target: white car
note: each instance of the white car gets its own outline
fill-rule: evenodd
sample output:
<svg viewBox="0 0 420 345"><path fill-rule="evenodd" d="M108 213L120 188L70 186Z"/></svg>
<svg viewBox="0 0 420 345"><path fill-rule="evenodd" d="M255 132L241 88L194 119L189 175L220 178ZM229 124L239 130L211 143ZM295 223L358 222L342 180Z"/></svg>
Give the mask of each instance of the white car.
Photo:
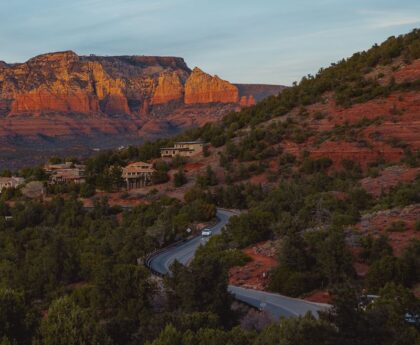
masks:
<svg viewBox="0 0 420 345"><path fill-rule="evenodd" d="M206 228L202 230L201 235L204 237L208 237L212 235L212 231L210 229Z"/></svg>

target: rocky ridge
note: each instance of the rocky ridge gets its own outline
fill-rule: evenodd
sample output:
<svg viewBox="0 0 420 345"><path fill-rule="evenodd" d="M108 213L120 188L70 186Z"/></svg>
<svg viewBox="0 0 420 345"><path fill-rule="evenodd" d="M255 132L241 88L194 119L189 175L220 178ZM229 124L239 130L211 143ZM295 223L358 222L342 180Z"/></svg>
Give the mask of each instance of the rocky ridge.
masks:
<svg viewBox="0 0 420 345"><path fill-rule="evenodd" d="M195 126L218 120L229 111L234 111L254 104L256 100L278 93L282 90L282 86L249 85L233 84L218 77L209 75L198 68L190 69L182 58L174 57L132 56L80 56L71 51L66 51L39 55L23 63L10 64L0 61L0 161L2 152L37 148L41 150L52 143L56 145L77 140L82 145L90 143L96 137L98 146L108 146L109 142L103 142L102 136L121 137L126 142L139 142L139 135L143 138L171 135L191 126Z"/></svg>
<svg viewBox="0 0 420 345"><path fill-rule="evenodd" d="M211 76L196 67L191 71L182 58L172 57L122 56L113 57L79 56L71 51L66 51L41 55L33 58L24 63L11 65L0 63L0 114L9 117L25 114L38 115L53 113L68 114L74 113L88 115L92 114L141 116L154 113L154 106L176 102L181 106L212 103L248 106L256 103L252 87L239 87L216 76ZM282 87L270 87L268 93L273 94L280 92ZM264 86L258 86L256 90L259 94Z"/></svg>

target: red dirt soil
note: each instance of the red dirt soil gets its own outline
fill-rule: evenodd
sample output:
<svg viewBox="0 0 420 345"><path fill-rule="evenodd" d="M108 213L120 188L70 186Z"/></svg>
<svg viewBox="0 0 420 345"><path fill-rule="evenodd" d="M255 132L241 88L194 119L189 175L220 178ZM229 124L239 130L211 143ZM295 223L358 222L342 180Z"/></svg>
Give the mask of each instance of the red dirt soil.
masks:
<svg viewBox="0 0 420 345"><path fill-rule="evenodd" d="M275 246L273 242L269 241L266 242L262 242L253 246L243 249L244 253L251 257L252 261L248 262L245 266L231 268L229 272L229 284L260 290L265 290L268 283L268 271L272 268L278 265L278 263L275 257Z"/></svg>
<svg viewBox="0 0 420 345"><path fill-rule="evenodd" d="M318 103L308 107L308 112L312 115L317 112L321 112L325 115L324 119L318 120L312 119L309 124L311 129L317 132L331 130L337 125L341 125L345 123L354 124L364 118L369 119L382 118L381 122L366 127L357 129L357 141L353 142L335 141L326 141L318 147L311 142L300 145L289 145L285 146L286 151L296 154L306 149L313 158L326 157L332 158L335 167L344 159L356 160L364 169L369 161L373 161L382 155L386 161L397 162L403 154L403 149L391 146L383 140L397 139L405 143L413 150L418 150L420 146L420 123L418 115L420 111L420 93L412 91L413 92L395 92L384 98L377 98L361 104L356 104L349 108L343 108L336 105L335 101L331 95L327 95L325 104ZM373 132L379 139L370 138ZM363 144L360 140L364 140L368 145Z"/></svg>
<svg viewBox="0 0 420 345"><path fill-rule="evenodd" d="M150 202L147 200L142 198L137 195L133 194L129 194L125 198L126 192L106 193L108 192L97 192L93 198L88 198L82 199L83 205L86 207L93 207L93 200L103 198L101 197L106 197L110 206L137 206L143 204L147 204Z"/></svg>
<svg viewBox="0 0 420 345"><path fill-rule="evenodd" d="M411 64L404 66L397 71L393 73L394 78L397 83L400 83L408 81L414 81L420 79L420 59L413 61Z"/></svg>
<svg viewBox="0 0 420 345"><path fill-rule="evenodd" d="M327 304L331 302L331 296L328 291L320 290L313 292L307 296L303 298L305 300L318 303L327 303Z"/></svg>

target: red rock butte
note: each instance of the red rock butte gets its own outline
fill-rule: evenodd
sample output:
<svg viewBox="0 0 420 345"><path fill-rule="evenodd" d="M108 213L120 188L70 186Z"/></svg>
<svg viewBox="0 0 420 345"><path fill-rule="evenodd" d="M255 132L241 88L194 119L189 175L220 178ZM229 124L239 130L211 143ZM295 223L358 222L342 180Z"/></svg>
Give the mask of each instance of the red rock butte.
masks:
<svg viewBox="0 0 420 345"><path fill-rule="evenodd" d="M246 106L252 105L259 99L280 91L282 87L267 86L265 94L253 94L251 89L237 86L216 76L211 76L196 67L191 71L182 58L172 57L124 56L109 57L89 56L79 56L71 51L40 55L20 64L0 64L0 114L9 117L24 114L36 115L56 113L65 114L80 114L89 115L93 114L114 115L122 114L136 116L152 113L156 105L164 105L174 102L184 105L207 104L213 103ZM258 91L265 86L257 85Z"/></svg>
<svg viewBox="0 0 420 345"><path fill-rule="evenodd" d="M109 138L115 141L117 138L128 139L123 142L138 142L139 138L158 137L175 134L184 129L220 119L226 113L250 106L266 97L279 93L285 87L274 85L246 84L233 84L218 77L209 75L198 68L190 69L182 58L176 57L141 56L80 56L70 50L36 56L23 63L10 64L0 61L0 152L38 147L44 150L46 144L55 147L58 141L86 144L88 138L99 138L95 145L109 144Z"/></svg>

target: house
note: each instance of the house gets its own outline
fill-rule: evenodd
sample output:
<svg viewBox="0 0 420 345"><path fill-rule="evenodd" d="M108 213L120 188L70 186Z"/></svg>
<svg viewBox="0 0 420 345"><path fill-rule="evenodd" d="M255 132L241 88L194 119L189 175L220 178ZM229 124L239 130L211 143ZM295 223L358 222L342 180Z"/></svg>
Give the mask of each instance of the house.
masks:
<svg viewBox="0 0 420 345"><path fill-rule="evenodd" d="M80 184L85 183L85 172L84 168L69 168L67 169L60 169L56 170L51 174L50 178L50 182L55 184L60 183L71 183Z"/></svg>
<svg viewBox="0 0 420 345"><path fill-rule="evenodd" d="M184 157L190 157L199 154L203 153L205 143L201 141L185 141L181 142L176 142L173 147L164 147L160 149L161 157L173 157L177 155Z"/></svg>
<svg viewBox="0 0 420 345"><path fill-rule="evenodd" d="M23 184L25 182L24 178L18 177L0 177L0 194L2 190L6 188L16 188Z"/></svg>
<svg viewBox="0 0 420 345"><path fill-rule="evenodd" d="M53 164L48 164L44 166L44 170L50 175L49 181L54 184L61 183L72 183L81 184L85 182L85 172L86 166L81 164L75 164L72 162L67 162L63 163Z"/></svg>
<svg viewBox="0 0 420 345"><path fill-rule="evenodd" d="M125 181L128 189L143 187L152 183L152 176L155 171L152 164L143 162L135 162L129 164L122 169L122 177Z"/></svg>

